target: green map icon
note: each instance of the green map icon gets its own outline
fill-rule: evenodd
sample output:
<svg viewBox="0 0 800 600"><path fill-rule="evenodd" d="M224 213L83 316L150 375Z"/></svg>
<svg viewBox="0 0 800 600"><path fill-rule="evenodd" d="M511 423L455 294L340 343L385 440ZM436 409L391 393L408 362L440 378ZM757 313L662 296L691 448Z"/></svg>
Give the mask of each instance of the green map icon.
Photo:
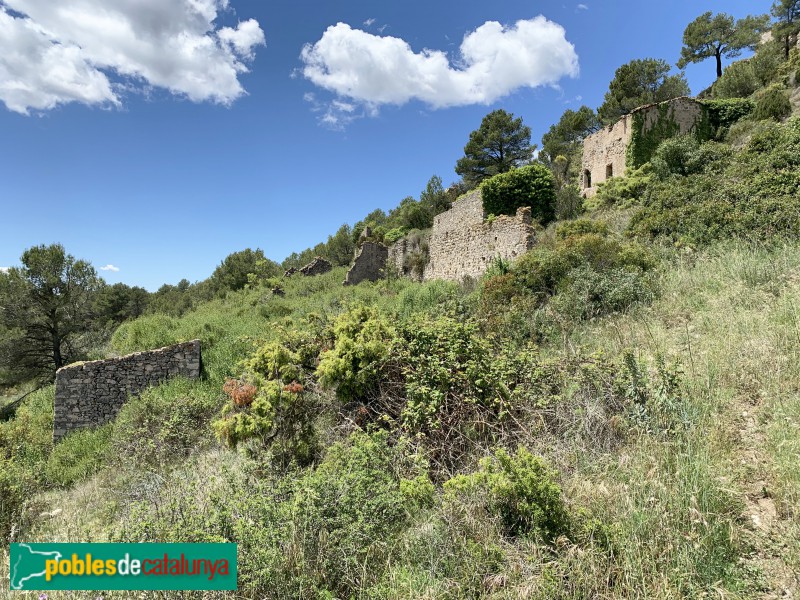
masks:
<svg viewBox="0 0 800 600"><path fill-rule="evenodd" d="M44 581L45 575L45 561L54 559L58 560L62 558L61 553L56 551L35 551L29 544L21 543L11 545L17 552L12 552L10 564L10 590L21 590L42 589ZM41 583L35 580L41 578Z"/></svg>

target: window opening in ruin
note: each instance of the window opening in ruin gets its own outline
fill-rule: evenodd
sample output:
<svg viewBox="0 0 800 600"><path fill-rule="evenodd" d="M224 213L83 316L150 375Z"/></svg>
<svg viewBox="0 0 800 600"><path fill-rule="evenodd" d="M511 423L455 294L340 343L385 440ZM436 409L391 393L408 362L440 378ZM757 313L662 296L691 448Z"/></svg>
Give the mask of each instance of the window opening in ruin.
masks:
<svg viewBox="0 0 800 600"><path fill-rule="evenodd" d="M589 170L585 170L584 173L584 187L587 188L591 188L591 173Z"/></svg>
<svg viewBox="0 0 800 600"><path fill-rule="evenodd" d="M613 177L613 166L614 165L610 164L606 166L606 179L609 179Z"/></svg>

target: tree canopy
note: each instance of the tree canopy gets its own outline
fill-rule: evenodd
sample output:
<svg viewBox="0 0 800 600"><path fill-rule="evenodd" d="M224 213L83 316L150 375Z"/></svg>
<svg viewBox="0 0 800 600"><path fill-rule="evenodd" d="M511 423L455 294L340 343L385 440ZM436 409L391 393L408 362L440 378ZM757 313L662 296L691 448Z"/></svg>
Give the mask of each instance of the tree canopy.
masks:
<svg viewBox="0 0 800 600"><path fill-rule="evenodd" d="M241 251L230 254L224 260L214 271L209 279L209 284L214 293L218 294L241 289L250 281L249 275L254 275L258 280L279 275L282 268L276 263L266 258L261 249L252 250L248 248Z"/></svg>
<svg viewBox="0 0 800 600"><path fill-rule="evenodd" d="M604 102L597 111L600 120L605 124L611 124L624 115L643 105L659 102L690 94L689 86L683 74L669 75L671 68L665 60L648 58L634 60L619 67L609 85L609 89L604 98Z"/></svg>
<svg viewBox="0 0 800 600"><path fill-rule="evenodd" d="M0 273L0 326L4 331L0 344L0 371L6 383L14 383L36 378L51 377L57 369L67 364L84 358L94 344L92 333L96 330L94 318L95 295L103 284L91 264L67 254L61 244L41 245L26 250L21 257L21 267L12 267L5 273Z"/></svg>
<svg viewBox="0 0 800 600"><path fill-rule="evenodd" d="M709 11L698 17L688 25L683 34L683 46L677 66L682 69L691 63L698 63L712 57L716 58L716 67L717 79L723 75L722 58L738 57L744 49L754 49L759 42L761 32L767 28L769 19L767 15L746 17L737 21L730 15L723 13L714 15Z"/></svg>
<svg viewBox="0 0 800 600"><path fill-rule="evenodd" d="M791 47L791 42L792 38L797 36L800 31L800 0L775 0L771 8L771 14L778 20L773 29L773 38L782 40L784 45L785 56L788 60Z"/></svg>
<svg viewBox="0 0 800 600"><path fill-rule="evenodd" d="M583 105L576 111L570 109L565 111L558 123L551 126L548 132L542 137L542 150L539 155L540 161L548 165L558 179L558 183L563 185L570 180L573 168L580 160L580 150L583 139L600 128L600 122L593 109Z"/></svg>
<svg viewBox="0 0 800 600"><path fill-rule="evenodd" d="M531 129L524 125L521 118L514 119L513 114L500 109L487 114L483 119L479 128L471 133L464 149L465 156L458 160L455 170L466 182L474 187L484 180L497 174L506 172L531 160L534 147L530 145Z"/></svg>

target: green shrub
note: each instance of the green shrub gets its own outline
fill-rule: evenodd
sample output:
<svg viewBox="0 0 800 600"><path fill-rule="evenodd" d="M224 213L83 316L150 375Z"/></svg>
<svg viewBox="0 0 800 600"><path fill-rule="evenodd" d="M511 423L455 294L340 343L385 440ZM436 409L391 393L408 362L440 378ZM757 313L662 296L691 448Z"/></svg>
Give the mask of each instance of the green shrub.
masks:
<svg viewBox="0 0 800 600"><path fill-rule="evenodd" d="M333 329L334 343L333 348L322 353L316 373L322 385L336 388L337 395L344 403L356 400L366 400L370 394L376 390L383 375L386 363L391 354L392 342L396 336L394 328L388 320L381 316L373 309L361 305L342 314L336 319Z"/></svg>
<svg viewBox="0 0 800 600"><path fill-rule="evenodd" d="M403 237L407 234L409 230L404 227L398 227L390 230L385 233L383 240L385 244L391 244L395 242Z"/></svg>
<svg viewBox="0 0 800 600"><path fill-rule="evenodd" d="M544 165L532 164L497 175L481 183L481 190L485 214L504 215L514 215L519 207L531 207L533 218L538 220L544 226L554 218L556 195L552 173Z"/></svg>
<svg viewBox="0 0 800 600"><path fill-rule="evenodd" d="M762 122L753 127L749 141L740 151L710 158L703 172L667 181L653 181L648 189L646 205L632 217L629 229L636 235L667 239L679 245L704 245L720 239L735 237L762 241L778 236L792 236L800 234L800 216L796 208L796 199L800 189L800 119L791 119L788 123Z"/></svg>
<svg viewBox="0 0 800 600"><path fill-rule="evenodd" d="M593 210L606 207L614 207L625 208L640 202L652 175L652 168L649 162L636 169L629 169L624 177L615 177L600 183L597 187L597 193L591 198L585 200L584 205L587 210Z"/></svg>
<svg viewBox="0 0 800 600"><path fill-rule="evenodd" d="M128 401L121 409L114 423L112 446L113 456L133 459L143 466L147 464L159 464L182 458L208 444L210 437L210 421L220 408L220 394L210 384L200 383L182 378L175 378L157 387L149 388L139 396Z"/></svg>
<svg viewBox="0 0 800 600"><path fill-rule="evenodd" d="M710 122L715 131L726 131L735 123L750 116L755 108L755 102L749 98L731 98L727 99L704 100L703 104L706 108Z"/></svg>
<svg viewBox="0 0 800 600"><path fill-rule="evenodd" d="M775 84L761 91L756 97L756 106L753 115L755 119L760 120L772 119L775 120L780 120L790 115L792 109L788 91L778 84Z"/></svg>
<svg viewBox="0 0 800 600"><path fill-rule="evenodd" d="M299 565L301 572L322 590L327 590L342 598L351 597L370 581L376 581L387 567L394 548L393 539L408 521L414 505L401 490L401 480L423 475L406 457L403 444L391 445L385 432L368 435L357 431L344 442L331 446L319 466L298 479L294 495L289 506L295 532L290 547L301 558Z"/></svg>
<svg viewBox="0 0 800 600"><path fill-rule="evenodd" d="M609 235L609 229L607 225L599 221L588 219L576 219L578 220L568 221L557 225L555 233L557 238L562 240L570 237L593 233L603 236Z"/></svg>
<svg viewBox="0 0 800 600"><path fill-rule="evenodd" d="M19 534L24 533L27 524L26 519L26 504L38 488L38 484L33 474L13 461L0 456L0 538L6 546L10 541L17 541ZM14 539L10 538L12 533L16 534Z"/></svg>
<svg viewBox="0 0 800 600"><path fill-rule="evenodd" d="M479 471L469 475L460 475L446 482L445 491L452 501L461 501L470 497L478 499L488 513L501 519L505 533L510 536L533 535L551 544L559 536L568 534L570 529L570 518L561 496L561 489L557 483L558 473L549 467L542 458L532 454L521 446L513 456L500 448L493 457L482 458Z"/></svg>
<svg viewBox="0 0 800 600"><path fill-rule="evenodd" d="M8 421L0 422L0 455L9 458L33 475L37 479L42 478L47 458L53 447L53 408L54 386L49 386L35 392L25 399L17 409L14 417Z"/></svg>
<svg viewBox="0 0 800 600"><path fill-rule="evenodd" d="M573 219L583 212L583 198L577 185L564 185L556 191L555 219L559 220Z"/></svg>
<svg viewBox="0 0 800 600"><path fill-rule="evenodd" d="M761 87L761 83L756 75L751 61L737 61L726 67L722 75L714 84L712 88L713 97L718 99L745 98L752 94Z"/></svg>
<svg viewBox="0 0 800 600"><path fill-rule="evenodd" d="M706 171L722 165L722 161L728 158L731 154L730 149L725 145L710 141L702 143L698 142L695 136L689 135L684 135L667 140L660 145L653 156L652 163L653 172L658 179L667 179L672 175L685 176Z"/></svg>
<svg viewBox="0 0 800 600"><path fill-rule="evenodd" d="M108 461L113 433L113 425L109 424L93 429L79 430L68 435L55 446L47 461L45 472L47 480L53 484L64 487L70 486L96 473Z"/></svg>
<svg viewBox="0 0 800 600"><path fill-rule="evenodd" d="M160 348L177 342L176 333L179 321L172 317L162 314L146 315L124 323L113 333L111 344L116 351L122 354L143 350Z"/></svg>

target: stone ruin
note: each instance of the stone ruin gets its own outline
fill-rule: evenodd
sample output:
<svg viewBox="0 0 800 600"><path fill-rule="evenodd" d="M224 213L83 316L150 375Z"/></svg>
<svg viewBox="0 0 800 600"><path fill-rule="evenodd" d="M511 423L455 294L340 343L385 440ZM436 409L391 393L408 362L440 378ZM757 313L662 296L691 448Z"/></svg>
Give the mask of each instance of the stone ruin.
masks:
<svg viewBox="0 0 800 600"><path fill-rule="evenodd" d="M57 371L54 407L54 422L53 437L56 442L69 432L79 429L102 425L112 420L131 396L136 396L149 387L179 376L195 379L200 377L201 369L200 340L193 340L151 351L140 352L116 358L79 363L63 367Z"/></svg>
<svg viewBox="0 0 800 600"><path fill-rule="evenodd" d="M681 97L657 104L653 104L640 107L628 114L612 125L605 127L584 139L582 165L582 195L587 198L595 195L598 184L614 177L624 176L629 163L628 152L633 136L634 124L638 117L642 117L643 124L641 134L651 130L657 123L663 112L676 125L677 133L682 134L693 132L703 118L703 106L699 101L686 97Z"/></svg>
<svg viewBox="0 0 800 600"><path fill-rule="evenodd" d="M436 279L460 281L466 277L480 278L494 259L512 260L532 249L535 239L530 208L520 208L515 216L502 215L489 220L485 218L480 190L474 190L455 202L451 209L436 216L428 242L420 237L413 239L408 236L397 241L389 247L371 242L363 242L345 281L346 286L365 280L375 281L386 276L387 269L399 274L425 281ZM420 258L427 246L427 264L420 265ZM421 273L409 266L421 267Z"/></svg>
<svg viewBox="0 0 800 600"><path fill-rule="evenodd" d="M305 276L314 276L326 273L332 270L332 264L327 260L321 257L317 256L310 262L301 268L299 269L291 267L284 272L284 277L290 277L298 272Z"/></svg>

